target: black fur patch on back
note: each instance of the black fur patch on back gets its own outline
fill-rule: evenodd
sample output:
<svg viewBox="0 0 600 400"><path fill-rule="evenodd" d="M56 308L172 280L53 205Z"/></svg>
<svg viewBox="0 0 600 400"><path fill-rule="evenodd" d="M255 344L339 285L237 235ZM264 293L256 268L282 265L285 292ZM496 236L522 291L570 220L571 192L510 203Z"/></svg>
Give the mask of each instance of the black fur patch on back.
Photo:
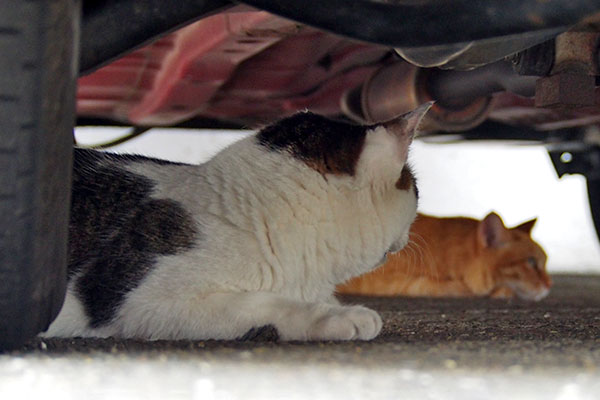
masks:
<svg viewBox="0 0 600 400"><path fill-rule="evenodd" d="M348 175L353 176L359 158L364 145L367 127L331 120L316 114L305 112L293 115L263 129L257 135L258 143L274 151L287 151L293 156L303 161L310 167L323 174Z"/></svg>
<svg viewBox="0 0 600 400"><path fill-rule="evenodd" d="M134 156L121 156L76 149L75 153L70 224L69 255L68 275L70 279L77 275L76 290L90 320L90 327L98 327L110 322L129 291L137 287L150 270L158 256L175 254L180 251L191 248L197 235L195 224L192 219L179 203L169 199L152 199L150 195L154 184L148 178L134 174L119 167L135 161L146 161L164 164L169 162Z"/></svg>

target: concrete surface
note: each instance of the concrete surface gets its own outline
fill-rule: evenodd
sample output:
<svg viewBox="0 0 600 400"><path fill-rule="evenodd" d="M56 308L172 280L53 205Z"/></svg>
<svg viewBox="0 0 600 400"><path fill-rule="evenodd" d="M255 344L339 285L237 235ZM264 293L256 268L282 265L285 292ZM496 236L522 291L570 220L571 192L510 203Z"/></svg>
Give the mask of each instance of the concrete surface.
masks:
<svg viewBox="0 0 600 400"><path fill-rule="evenodd" d="M0 356L0 399L40 398L83 399L297 399L310 398L383 399L600 399L600 275L564 275L554 277L555 284L549 297L538 303L481 299L419 299L345 298L350 302L360 302L380 311L384 320L383 333L373 342L335 343L282 343L274 341L274 332L265 329L252 340L243 342L191 341L159 342L78 339L60 340L37 339L18 351Z"/></svg>

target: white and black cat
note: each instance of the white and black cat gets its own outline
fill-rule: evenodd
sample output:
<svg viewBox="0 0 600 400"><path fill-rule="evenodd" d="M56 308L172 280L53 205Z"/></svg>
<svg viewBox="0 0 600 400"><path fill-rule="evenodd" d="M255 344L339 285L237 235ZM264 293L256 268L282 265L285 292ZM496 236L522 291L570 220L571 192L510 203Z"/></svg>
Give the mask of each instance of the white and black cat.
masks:
<svg viewBox="0 0 600 400"><path fill-rule="evenodd" d="M177 164L136 156L122 156L76 149L70 231L68 290L64 306L44 336L109 336L154 339L235 339L264 326L273 326L282 340L328 340L373 339L383 325L378 313L360 306L341 306L332 295L336 285L379 266L388 250L399 250L407 244L409 227L416 215L417 198L415 180L406 162L408 149L418 123L429 108L429 103L393 121L374 126L357 126L333 121L311 113L300 113L282 120L226 148L204 165Z"/></svg>

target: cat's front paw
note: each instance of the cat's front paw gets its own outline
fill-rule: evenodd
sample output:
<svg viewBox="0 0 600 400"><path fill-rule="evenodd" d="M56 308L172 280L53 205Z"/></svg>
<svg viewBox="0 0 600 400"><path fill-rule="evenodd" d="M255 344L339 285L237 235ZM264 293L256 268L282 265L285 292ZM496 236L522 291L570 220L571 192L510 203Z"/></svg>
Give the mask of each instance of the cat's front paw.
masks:
<svg viewBox="0 0 600 400"><path fill-rule="evenodd" d="M341 306L330 309L327 314L323 316L313 323L309 330L308 335L309 339L314 340L370 340L378 335L382 327L382 320L378 313L365 307L359 306Z"/></svg>

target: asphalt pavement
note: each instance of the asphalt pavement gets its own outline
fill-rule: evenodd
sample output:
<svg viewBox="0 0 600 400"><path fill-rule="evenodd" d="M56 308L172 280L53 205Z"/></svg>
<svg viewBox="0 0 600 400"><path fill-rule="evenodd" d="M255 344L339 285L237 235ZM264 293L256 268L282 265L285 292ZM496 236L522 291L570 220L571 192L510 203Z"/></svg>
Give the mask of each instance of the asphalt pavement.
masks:
<svg viewBox="0 0 600 400"><path fill-rule="evenodd" d="M173 398L208 399L334 398L355 399L381 398L400 399L600 399L600 275L560 275L553 277L555 284L547 298L537 303L487 299L429 299L344 297L342 301L363 304L380 311L384 322L382 334L371 342L339 342L287 343L278 341L276 332L271 329L262 330L245 341L147 341L106 339L35 339L21 349L0 356L0 399L26 398L95 399L169 399Z"/></svg>

